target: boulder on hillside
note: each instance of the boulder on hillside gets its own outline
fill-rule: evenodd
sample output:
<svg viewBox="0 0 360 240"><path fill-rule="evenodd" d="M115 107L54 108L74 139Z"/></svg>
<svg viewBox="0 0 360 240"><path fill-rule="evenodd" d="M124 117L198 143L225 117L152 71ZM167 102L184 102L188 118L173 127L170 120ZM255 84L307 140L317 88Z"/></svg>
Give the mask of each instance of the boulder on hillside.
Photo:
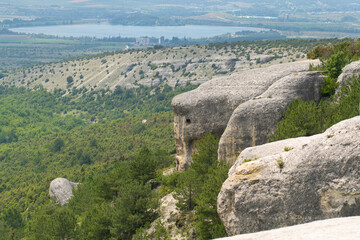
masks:
<svg viewBox="0 0 360 240"><path fill-rule="evenodd" d="M225 130L221 137L219 145L219 159L227 162L233 164L241 150L251 146L254 146L266 143L277 127L277 123L281 120L286 107L290 102L296 99L301 98L305 101L313 100L318 101L320 98L320 91L323 80L323 76L318 72L303 72L285 76L274 83L269 89L259 96L248 101L238 106L232 114Z"/></svg>
<svg viewBox="0 0 360 240"><path fill-rule="evenodd" d="M338 123L321 134L305 138L290 139L254 147L250 150L246 149L239 157L236 163L229 172L229 177L224 183L218 196L218 212L227 232L230 236L238 234L248 233L294 225L322 219L360 215L360 116ZM250 156L255 158L244 160Z"/></svg>
<svg viewBox="0 0 360 240"><path fill-rule="evenodd" d="M73 196L73 188L77 188L78 183L71 182L68 180L64 178L55 178L50 184L49 192L50 196L50 198L55 198L60 205L66 205L68 202Z"/></svg>
<svg viewBox="0 0 360 240"><path fill-rule="evenodd" d="M316 221L304 224L300 224L295 226L287 227L266 231L255 233L239 235L231 237L217 239L219 240L269 240L280 239L303 240L351 240L360 239L360 232L359 228L360 222L360 217L348 217L346 218L338 218Z"/></svg>
<svg viewBox="0 0 360 240"><path fill-rule="evenodd" d="M217 66L218 70L216 72L220 74L224 74L234 70L234 69L236 65L236 61L237 63L238 59L229 59L224 62L219 64L217 64Z"/></svg>
<svg viewBox="0 0 360 240"><path fill-rule="evenodd" d="M173 99L172 104L174 115L174 133L176 141L177 153L177 170L182 171L186 169L191 163L191 157L196 141L200 139L208 133L211 133L220 137L224 131L233 112L239 105L264 93L270 86L279 80L289 75L296 73L307 71L310 63L318 63L318 61L302 61L298 62L274 65L264 68L253 69L234 73L230 76L218 77L203 84L198 88L192 91L178 95Z"/></svg>
<svg viewBox="0 0 360 240"><path fill-rule="evenodd" d="M259 62L262 64L266 64L265 63L269 62L275 58L275 56L273 55L264 55L266 56L262 56L259 58Z"/></svg>

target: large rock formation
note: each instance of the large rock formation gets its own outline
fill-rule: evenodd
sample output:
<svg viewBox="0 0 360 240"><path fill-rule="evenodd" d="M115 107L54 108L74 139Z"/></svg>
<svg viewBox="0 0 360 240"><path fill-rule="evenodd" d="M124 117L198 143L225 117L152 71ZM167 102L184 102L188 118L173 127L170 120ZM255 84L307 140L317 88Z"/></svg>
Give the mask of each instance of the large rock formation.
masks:
<svg viewBox="0 0 360 240"><path fill-rule="evenodd" d="M323 78L319 72L303 72L286 76L274 83L269 89L259 96L240 105L236 108L231 117L224 132L221 137L219 147L219 159L224 160L231 164L235 162L239 152L247 147L254 146L266 143L268 139L274 132L278 123L281 119L286 106L294 99L301 98L306 101L314 100L319 101L321 85Z"/></svg>
<svg viewBox="0 0 360 240"><path fill-rule="evenodd" d="M50 183L49 194L50 194L50 198L56 198L57 202L62 205L66 205L68 202L73 196L73 191L72 193L73 188L77 188L78 183L71 182L68 180L64 178L56 178Z"/></svg>
<svg viewBox="0 0 360 240"><path fill-rule="evenodd" d="M218 136L222 135L233 112L239 105L245 102L261 95L271 86L279 80L286 81L285 77L289 77L289 81L293 78L297 81L299 78L296 74L307 71L309 63L316 63L316 61L303 61L299 62L275 65L265 68L254 69L232 74L231 76L217 78L203 84L195 90L176 96L173 100L172 104L175 116L174 119L175 124L174 129L177 151L177 169L181 171L188 167L191 162L191 155L194 150L194 143L208 133L212 133ZM278 85L273 88L266 97L270 99L270 94L276 97L280 96L273 91L278 91L298 92L299 97L303 92L296 90L284 90ZM311 75L318 79L318 76L306 74L306 78ZM310 86L314 87L314 82L312 81ZM274 97L273 102L278 101ZM311 89L308 85L306 88ZM301 73L300 76L305 76Z"/></svg>
<svg viewBox="0 0 360 240"><path fill-rule="evenodd" d="M218 213L229 235L248 233L266 230L324 219L339 217L360 215L360 116L336 124L323 133L313 136L286 140L249 148L243 151L235 164L229 172L229 177L224 183L218 196Z"/></svg>
<svg viewBox="0 0 360 240"><path fill-rule="evenodd" d="M349 64L342 69L342 73L338 78L337 82L338 82L340 87L346 84L347 81L354 76L359 76L360 74L360 61L356 61Z"/></svg>
<svg viewBox="0 0 360 240"><path fill-rule="evenodd" d="M360 239L360 232L359 228L360 222L360 217L348 217L346 218L339 218L316 221L309 223L288 227L248 234L238 235L236 236L218 239L219 240L271 240L280 239L303 240L351 240Z"/></svg>

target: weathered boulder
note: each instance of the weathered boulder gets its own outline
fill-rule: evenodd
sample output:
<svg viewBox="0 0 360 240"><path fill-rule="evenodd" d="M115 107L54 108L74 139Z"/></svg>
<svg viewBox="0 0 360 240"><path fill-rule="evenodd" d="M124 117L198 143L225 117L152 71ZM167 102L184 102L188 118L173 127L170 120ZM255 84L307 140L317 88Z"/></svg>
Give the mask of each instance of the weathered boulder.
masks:
<svg viewBox="0 0 360 240"><path fill-rule="evenodd" d="M175 71L177 71L182 68L186 66L186 62L188 62L184 59L182 60L175 60L170 63L172 64Z"/></svg>
<svg viewBox="0 0 360 240"><path fill-rule="evenodd" d="M219 64L216 64L217 69L218 67L217 73L224 74L234 70L234 69L236 65L236 61L237 63L238 59L229 59L224 62Z"/></svg>
<svg viewBox="0 0 360 240"><path fill-rule="evenodd" d="M198 63L191 63L193 64L188 64L185 70L186 73L189 73L196 69L199 65Z"/></svg>
<svg viewBox="0 0 360 240"><path fill-rule="evenodd" d="M288 75L277 81L266 91L259 96L239 105L234 111L220 140L219 147L219 159L227 162L233 164L241 150L247 147L254 146L266 143L268 139L274 132L278 123L281 119L284 111L286 107L292 100L300 98L306 101L315 100L320 100L320 94L321 84L323 81L323 76L318 72L302 72Z"/></svg>
<svg viewBox="0 0 360 240"><path fill-rule="evenodd" d="M353 240L360 239L360 232L359 227L360 221L360 217L349 217L345 218L338 218L316 221L309 223L296 225L296 226L287 227L271 230L248 234L238 235L236 236L218 239L219 240L271 240L280 239L303 240Z"/></svg>
<svg viewBox="0 0 360 240"><path fill-rule="evenodd" d="M229 76L219 77L205 83L195 90L177 96L172 100L172 105L174 113L174 133L176 141L177 153L177 170L181 171L187 168L191 162L191 157L196 141L200 139L208 133L212 133L220 137L224 131L232 113L240 104L260 95L266 91L270 86L280 79L295 73L303 72L308 70L309 63L316 63L319 61L303 61L298 62L274 65L264 68L253 69L234 73Z"/></svg>
<svg viewBox="0 0 360 240"><path fill-rule="evenodd" d="M338 78L337 82L339 83L339 87L341 88L342 86L346 84L347 80L348 80L354 76L359 76L360 74L360 61L356 61L349 64L342 69L342 73L341 74Z"/></svg>
<svg viewBox="0 0 360 240"><path fill-rule="evenodd" d="M246 150L240 155L236 163L229 172L229 177L224 183L218 196L218 212L227 232L230 236L238 234L248 233L266 230L324 219L340 217L360 215L360 116L340 122L323 133L306 138L300 138L281 141L254 147Z"/></svg>
<svg viewBox="0 0 360 240"><path fill-rule="evenodd" d="M259 61L259 63L263 64L269 62L275 58L275 56L273 55L263 55L265 56L260 56Z"/></svg>
<svg viewBox="0 0 360 240"><path fill-rule="evenodd" d="M49 192L50 196L50 198L56 198L57 202L62 205L66 205L71 198L73 197L73 188L77 188L78 183L71 182L68 180L64 178L55 178L50 184Z"/></svg>

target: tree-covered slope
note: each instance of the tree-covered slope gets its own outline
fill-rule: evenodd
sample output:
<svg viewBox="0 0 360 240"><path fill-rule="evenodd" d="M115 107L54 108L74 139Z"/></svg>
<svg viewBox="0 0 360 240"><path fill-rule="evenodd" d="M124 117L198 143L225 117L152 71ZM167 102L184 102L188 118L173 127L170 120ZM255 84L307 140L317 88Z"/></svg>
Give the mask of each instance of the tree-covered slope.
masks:
<svg viewBox="0 0 360 240"><path fill-rule="evenodd" d="M166 86L161 89L153 89L154 94L150 94L151 89L143 88L136 90L123 90L119 88L113 93L97 92L91 95L62 97L62 91L50 93L41 88L34 91L23 88L13 88L1 87L0 102L1 109L0 134L1 138L0 147L0 224L6 231L16 239L30 235L24 231L29 227L29 222L42 206L49 202L48 188L51 181L57 177L65 177L77 182L85 182L87 178L108 172L119 164L126 166L135 159L143 147L148 147L156 160L155 169L169 166L173 161L172 155L175 150L175 144L173 140L173 119L169 101L176 95L195 86L173 90ZM110 194L105 186L104 194Z"/></svg>

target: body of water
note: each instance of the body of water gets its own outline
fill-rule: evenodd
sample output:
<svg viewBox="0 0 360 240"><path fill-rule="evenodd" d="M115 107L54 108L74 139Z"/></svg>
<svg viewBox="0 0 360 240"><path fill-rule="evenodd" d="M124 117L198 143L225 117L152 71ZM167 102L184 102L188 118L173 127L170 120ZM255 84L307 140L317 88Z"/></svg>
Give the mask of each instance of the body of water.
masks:
<svg viewBox="0 0 360 240"><path fill-rule="evenodd" d="M91 24L87 25L66 25L46 26L30 27L14 28L9 30L20 33L35 34L43 34L64 37L95 37L99 38L110 37L143 37L143 36L160 38L162 35L169 40L173 37L184 38L182 37L191 38L212 37L228 33L233 33L241 31L253 31L258 32L263 31L266 29L257 28L218 26L203 26L197 25L175 26L126 26L120 25L98 24Z"/></svg>

